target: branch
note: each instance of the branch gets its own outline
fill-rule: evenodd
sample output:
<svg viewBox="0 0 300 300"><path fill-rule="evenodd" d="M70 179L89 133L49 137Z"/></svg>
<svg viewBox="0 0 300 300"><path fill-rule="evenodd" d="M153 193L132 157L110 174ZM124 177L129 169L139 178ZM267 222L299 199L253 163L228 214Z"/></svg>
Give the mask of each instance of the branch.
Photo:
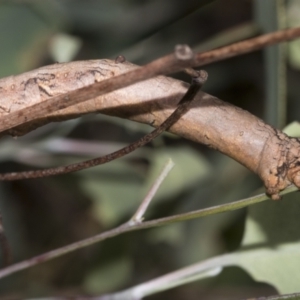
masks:
<svg viewBox="0 0 300 300"><path fill-rule="evenodd" d="M130 119L158 127L167 117L172 112L168 108L176 107L179 101L186 92L182 82L164 77L159 77L144 81L158 74L166 74L181 70L191 65L201 65L258 49L264 46L291 39L300 35L300 27L269 34L204 53L196 54L193 59L177 60L175 54L168 55L140 68L127 62L121 63L107 60L80 62L53 65L20 75L13 78L9 77L0 81L2 117L0 119L0 131L17 135L49 122L77 117L85 113L98 112ZM267 192L274 200L279 199L279 192L293 183L300 188L300 143L298 139L290 138L249 113L204 93L199 93L193 102L192 109L174 125L170 127L170 131L184 137L206 145L219 151L236 160L260 176L264 183ZM95 97L137 81L143 81L100 97ZM88 98L92 100L63 109L69 105L83 101ZM13 128L19 124L23 125L18 128Z"/></svg>
<svg viewBox="0 0 300 300"><path fill-rule="evenodd" d="M300 293L292 293L294 294L289 294L279 295L267 297L251 298L245 300L296 300L300 299ZM95 298L94 300L96 300Z"/></svg>
<svg viewBox="0 0 300 300"><path fill-rule="evenodd" d="M192 101L203 85L206 81L208 76L206 72L202 70L198 72L192 69L187 69L186 72L192 76L192 83L189 88L180 101L176 109L164 122L151 132L145 135L138 140L121 149L107 155L82 162L69 165L45 169L29 171L6 173L0 174L0 180L15 180L44 177L70 173L110 162L111 161L124 156L147 144L178 121L187 111ZM191 50L185 46L185 48Z"/></svg>
<svg viewBox="0 0 300 300"><path fill-rule="evenodd" d="M139 207L136 212L129 221L129 225L137 224L142 222L144 217L143 217L149 205L157 191L163 181L174 166L173 160L169 159L165 165L163 169L163 170L154 183Z"/></svg>
<svg viewBox="0 0 300 300"><path fill-rule="evenodd" d="M69 64L59 64L42 68L35 71L25 73L14 78L10 77L3 79L0 83L5 98L9 98L0 107L3 111L3 115L0 120L1 125L0 133L39 118L44 118L51 113L97 97L127 86L149 79L158 75L165 75L181 71L186 68L191 67L197 67L260 49L267 46L294 39L300 36L300 27L297 27L267 34L251 39L214 50L197 54L191 59L179 61L174 53L168 55L158 59L144 66L114 77L114 72L112 69L109 75L104 79L101 73L101 64L98 66L97 75L92 82L81 85L79 81L89 63L81 62L83 69L79 69L75 77L78 82L70 82L70 74L73 67ZM23 100L24 95L16 95L22 88L30 86L27 96L31 105L28 110L28 101ZM56 85L65 85L65 87L61 87L59 91L55 93L56 86L50 85L51 81L55 81ZM11 134L19 135L19 132L10 131ZM117 58L116 64L124 61ZM45 76L47 78L40 78L38 74ZM76 113L83 114L84 110ZM37 92L42 94L37 97ZM58 68L61 72L57 74ZM14 106L12 101L16 101ZM17 101L18 96L21 100Z"/></svg>
<svg viewBox="0 0 300 300"><path fill-rule="evenodd" d="M69 253L89 246L94 244L119 235L125 233L133 231L146 229L194 219L211 215L235 210L265 201L269 199L264 193L259 195L241 200L227 204L212 207L205 209L198 210L169 217L162 218L150 221L146 221L141 223L137 222L134 223L128 222L120 226L92 237L68 245L45 253L15 264L9 266L0 270L0 279L20 271ZM283 195L298 190L293 186L291 186L280 194Z"/></svg>

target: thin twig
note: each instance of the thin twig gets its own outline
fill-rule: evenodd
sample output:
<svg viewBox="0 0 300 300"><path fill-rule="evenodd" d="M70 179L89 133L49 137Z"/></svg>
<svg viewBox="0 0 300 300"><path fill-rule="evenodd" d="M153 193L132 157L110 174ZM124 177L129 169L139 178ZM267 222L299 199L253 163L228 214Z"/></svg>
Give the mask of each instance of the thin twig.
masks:
<svg viewBox="0 0 300 300"><path fill-rule="evenodd" d="M11 113L0 118L1 128L1 132L5 131L30 121L43 117L52 112L77 104L135 83L149 79L158 75L165 75L181 71L186 68L203 66L204 65L260 49L267 46L294 39L300 36L300 27L296 27L263 35L227 46L203 53L198 53L191 59L183 60L179 60L177 56L173 53L158 59L141 67L125 73L102 81L55 97L50 98L40 103L33 105L29 108L25 108Z"/></svg>
<svg viewBox="0 0 300 300"><path fill-rule="evenodd" d="M93 298L93 300L140 300L147 296L151 295L188 283L201 279L218 275L225 266L239 265L241 251L237 253L223 254L186 267L162 276L127 289L122 291ZM296 293L294 294L290 294L267 297L252 298L247 300L285 300L289 299L300 300L300 293Z"/></svg>
<svg viewBox="0 0 300 300"><path fill-rule="evenodd" d="M130 226L126 223L120 226L92 237L68 245L45 253L2 269L0 269L0 278L2 278L17 272L47 261L82 248L86 247L121 234L133 231L152 228L193 219L211 215L236 210L271 199L265 194L261 194L256 196L237 201L231 203L194 211L169 217L162 218L137 224ZM280 193L282 195L299 190L294 186L292 185Z"/></svg>
<svg viewBox="0 0 300 300"><path fill-rule="evenodd" d="M267 297L252 298L246 299L249 300L300 300L300 293L292 293L294 294L289 294L279 295Z"/></svg>
<svg viewBox="0 0 300 300"><path fill-rule="evenodd" d="M300 293L294 293L292 294L288 294L280 295L265 297L252 298L244 299L242 300L300 300ZM117 293L114 294L101 296L99 297L86 297L82 298L82 296L74 297L72 297L72 300L108 300L110 299L106 296L112 296L112 295L116 296L119 294ZM37 298L25 299L28 300L70 300L70 297L48 297L44 298ZM117 298L114 298L110 300L117 300ZM124 298L118 298L121 299L126 299ZM136 300L136 299L137 298L133 299Z"/></svg>
<svg viewBox="0 0 300 300"><path fill-rule="evenodd" d="M129 223L131 225L138 223L140 223L143 221L143 217L150 203L163 181L174 166L173 160L169 159L168 160L164 166L163 169L160 174L157 178L154 183L151 187L146 196L139 207L136 212L130 220Z"/></svg>
<svg viewBox="0 0 300 300"><path fill-rule="evenodd" d="M197 263L162 276L120 292L109 294L94 298L94 300L138 300L142 299L147 296L170 289L171 288L175 287L207 277L216 276L221 272L223 267L232 265L236 260L235 253L221 255L198 263Z"/></svg>
<svg viewBox="0 0 300 300"><path fill-rule="evenodd" d="M34 178L38 178L63 174L82 170L88 168L107 163L118 158L120 158L128 154L150 142L163 132L169 128L181 118L187 111L192 101L203 85L207 81L208 74L203 70L193 72L192 83L187 91L179 103L176 109L163 123L148 134L145 135L136 141L119 150L104 156L73 164L65 166L62 166L39 170L7 173L0 174L0 180L16 180Z"/></svg>

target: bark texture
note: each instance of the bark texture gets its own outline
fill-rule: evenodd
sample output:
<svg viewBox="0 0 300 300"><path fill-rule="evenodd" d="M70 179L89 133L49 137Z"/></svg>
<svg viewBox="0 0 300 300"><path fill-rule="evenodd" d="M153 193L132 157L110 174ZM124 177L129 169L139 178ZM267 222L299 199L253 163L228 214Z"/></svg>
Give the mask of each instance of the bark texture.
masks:
<svg viewBox="0 0 300 300"><path fill-rule="evenodd" d="M87 113L101 113L129 119L157 127L170 115L185 92L188 86L187 84L171 78L160 76L130 86L64 109L57 108L57 111L37 120L31 121L6 131L1 130L1 117L24 108L30 113L30 106L56 96L103 80L131 70L137 66L127 62L116 62L109 60L95 60L51 65L16 76L8 77L0 80L0 134L22 135L31 130L44 124L54 121L60 121L80 116ZM300 188L300 143L298 139L289 137L280 131L268 125L258 118L246 111L205 93L201 91L196 97L189 111L174 125L169 130L174 133L196 142L202 143L227 155L236 160L260 176L264 183L268 194L274 199L279 199L279 192L292 183Z"/></svg>

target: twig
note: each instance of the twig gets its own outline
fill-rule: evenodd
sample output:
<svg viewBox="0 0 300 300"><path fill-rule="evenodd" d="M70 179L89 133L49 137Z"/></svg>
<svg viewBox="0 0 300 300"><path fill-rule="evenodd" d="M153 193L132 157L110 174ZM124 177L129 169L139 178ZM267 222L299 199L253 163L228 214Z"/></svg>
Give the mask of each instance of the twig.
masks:
<svg viewBox="0 0 300 300"><path fill-rule="evenodd" d="M55 167L46 169L29 171L8 173L0 174L0 180L16 180L34 178L38 178L57 175L70 173L110 162L111 161L124 156L143 146L151 141L178 121L187 111L190 104L203 85L206 81L208 76L206 72L202 70L200 71L196 71L186 70L192 77L192 82L186 93L180 101L175 111L159 126L150 133L145 135L138 140L121 149L107 155L100 157L77 163L65 166ZM180 60L188 59L191 56L185 53L183 55L183 47L185 52L192 51L186 46L181 46L179 53Z"/></svg>
<svg viewBox="0 0 300 300"><path fill-rule="evenodd" d="M218 275L225 266L239 265L239 253L231 253L217 256L189 266L154 279L135 286L126 290L93 298L93 300L140 300L147 296L151 295L191 282L201 279ZM300 300L300 293L296 293L294 294L290 294L267 297L252 298L247 300L285 300L289 299Z"/></svg>
<svg viewBox="0 0 300 300"><path fill-rule="evenodd" d="M289 294L279 295L267 297L252 298L246 299L249 300L300 300L300 293L292 293L294 294Z"/></svg>
<svg viewBox="0 0 300 300"><path fill-rule="evenodd" d="M194 58L183 61L178 60L178 57L173 53L158 59L140 68L135 69L131 71L73 91L50 98L40 103L35 104L29 108L25 108L11 113L5 116L0 119L1 127L1 132L5 131L30 121L43 117L52 112L77 104L135 83L149 79L158 75L165 75L181 71L186 68L203 66L204 65L260 49L267 46L294 39L300 36L300 27L296 27L263 35L214 50L202 53L197 53Z"/></svg>
<svg viewBox="0 0 300 300"><path fill-rule="evenodd" d="M223 267L231 265L236 261L235 253L231 253L214 257L206 260L181 269L141 284L120 292L109 294L94 298L94 300L138 300L142 299L147 296L170 289L170 288L177 287L184 284L198 280L204 277L209 277L218 275L222 270Z"/></svg>
<svg viewBox="0 0 300 300"><path fill-rule="evenodd" d="M143 221L143 217L150 203L163 181L174 166L173 160L169 159L168 160L164 167L162 171L152 186L136 212L130 220L129 223L131 225L135 224L140 223Z"/></svg>
<svg viewBox="0 0 300 300"><path fill-rule="evenodd" d="M47 261L82 248L86 247L121 234L133 231L151 228L170 224L216 214L235 210L265 201L271 199L265 194L261 194L256 196L223 205L216 206L191 212L144 222L135 224L131 226L125 224L100 234L74 243L42 254L21 262L17 263L5 268L0 269L0 278L2 278L17 272ZM280 193L282 195L299 190L294 186L290 186Z"/></svg>
<svg viewBox="0 0 300 300"><path fill-rule="evenodd" d="M289 294L279 295L267 297L252 298L244 299L245 300L299 300L300 298L300 293L292 293L294 294ZM110 296L114 295L118 297L119 293L115 293L115 294L101 296L99 297L86 297L82 298L81 296L76 297L72 297L72 300L110 300L109 296ZM37 298L25 299L28 300L68 300L71 298L67 297L48 297L46 298ZM117 298L111 298L111 300L117 300ZM123 300L126 298L118 298Z"/></svg>

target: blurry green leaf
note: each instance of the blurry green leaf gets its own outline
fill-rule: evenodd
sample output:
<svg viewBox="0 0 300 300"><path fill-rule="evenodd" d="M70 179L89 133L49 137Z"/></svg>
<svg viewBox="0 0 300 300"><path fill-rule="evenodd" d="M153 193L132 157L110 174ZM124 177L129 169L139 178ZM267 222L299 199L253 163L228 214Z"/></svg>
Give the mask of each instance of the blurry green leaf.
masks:
<svg viewBox="0 0 300 300"><path fill-rule="evenodd" d="M51 23L39 15L36 10L33 9L34 5L16 4L2 4L0 7L0 35L1 39L0 56L0 77L2 77L23 72L27 70L38 66L40 62L47 54L46 48L48 40L54 31L58 18L51 19ZM45 3L45 7L48 6L48 10L51 10L52 3L50 2Z"/></svg>
<svg viewBox="0 0 300 300"><path fill-rule="evenodd" d="M283 131L284 132L288 135L292 137L300 137L300 123L296 121L295 121L291 123L284 128Z"/></svg>
<svg viewBox="0 0 300 300"><path fill-rule="evenodd" d="M300 26L300 2L297 0L290 0L286 3L288 3L287 8L287 22L290 28L291 27L295 27ZM288 49L289 51L288 56L291 66L297 69L300 69L300 39L295 40L288 43Z"/></svg>
<svg viewBox="0 0 300 300"><path fill-rule="evenodd" d="M50 50L50 54L51 54L54 61L61 62L69 62L75 57L79 50L82 44L82 41L78 38L74 36L69 35L60 33L61 34L57 34L51 39Z"/></svg>
<svg viewBox="0 0 300 300"><path fill-rule="evenodd" d="M297 192L285 195L281 201L267 201L249 208L249 213L242 245L246 245L249 246L251 240L251 245L262 242L261 237L263 233L265 243L273 247L285 243L300 241L300 233L299 229L300 221L299 214L300 206L299 195ZM259 241L252 238L248 240L252 233ZM252 219L252 220L248 228L248 220ZM253 226L254 222L258 225Z"/></svg>
<svg viewBox="0 0 300 300"><path fill-rule="evenodd" d="M237 264L239 265L249 272L254 279L261 282L266 282L272 284L281 294L299 292L300 272L300 247L299 243L290 243L274 248L261 248L254 250L239 253L237 259Z"/></svg>
<svg viewBox="0 0 300 300"><path fill-rule="evenodd" d="M131 276L132 267L130 258L125 257L121 257L113 261L92 271L86 276L85 281L83 285L87 292L93 294L97 294L109 291L117 290L129 280Z"/></svg>
<svg viewBox="0 0 300 300"><path fill-rule="evenodd" d="M288 59L289 57L289 62L292 67L296 69L300 69L300 40L298 39L294 41L292 41L290 42L288 48L289 52L288 55L289 53Z"/></svg>
<svg viewBox="0 0 300 300"><path fill-rule="evenodd" d="M288 293L299 292L300 272L300 230L299 232L300 222L299 214L300 208L299 194L297 193L286 195L283 200L279 202L267 201L249 208L249 215L246 224L246 228L240 252L238 253L237 264L247 270L256 280L271 283L281 293Z"/></svg>

